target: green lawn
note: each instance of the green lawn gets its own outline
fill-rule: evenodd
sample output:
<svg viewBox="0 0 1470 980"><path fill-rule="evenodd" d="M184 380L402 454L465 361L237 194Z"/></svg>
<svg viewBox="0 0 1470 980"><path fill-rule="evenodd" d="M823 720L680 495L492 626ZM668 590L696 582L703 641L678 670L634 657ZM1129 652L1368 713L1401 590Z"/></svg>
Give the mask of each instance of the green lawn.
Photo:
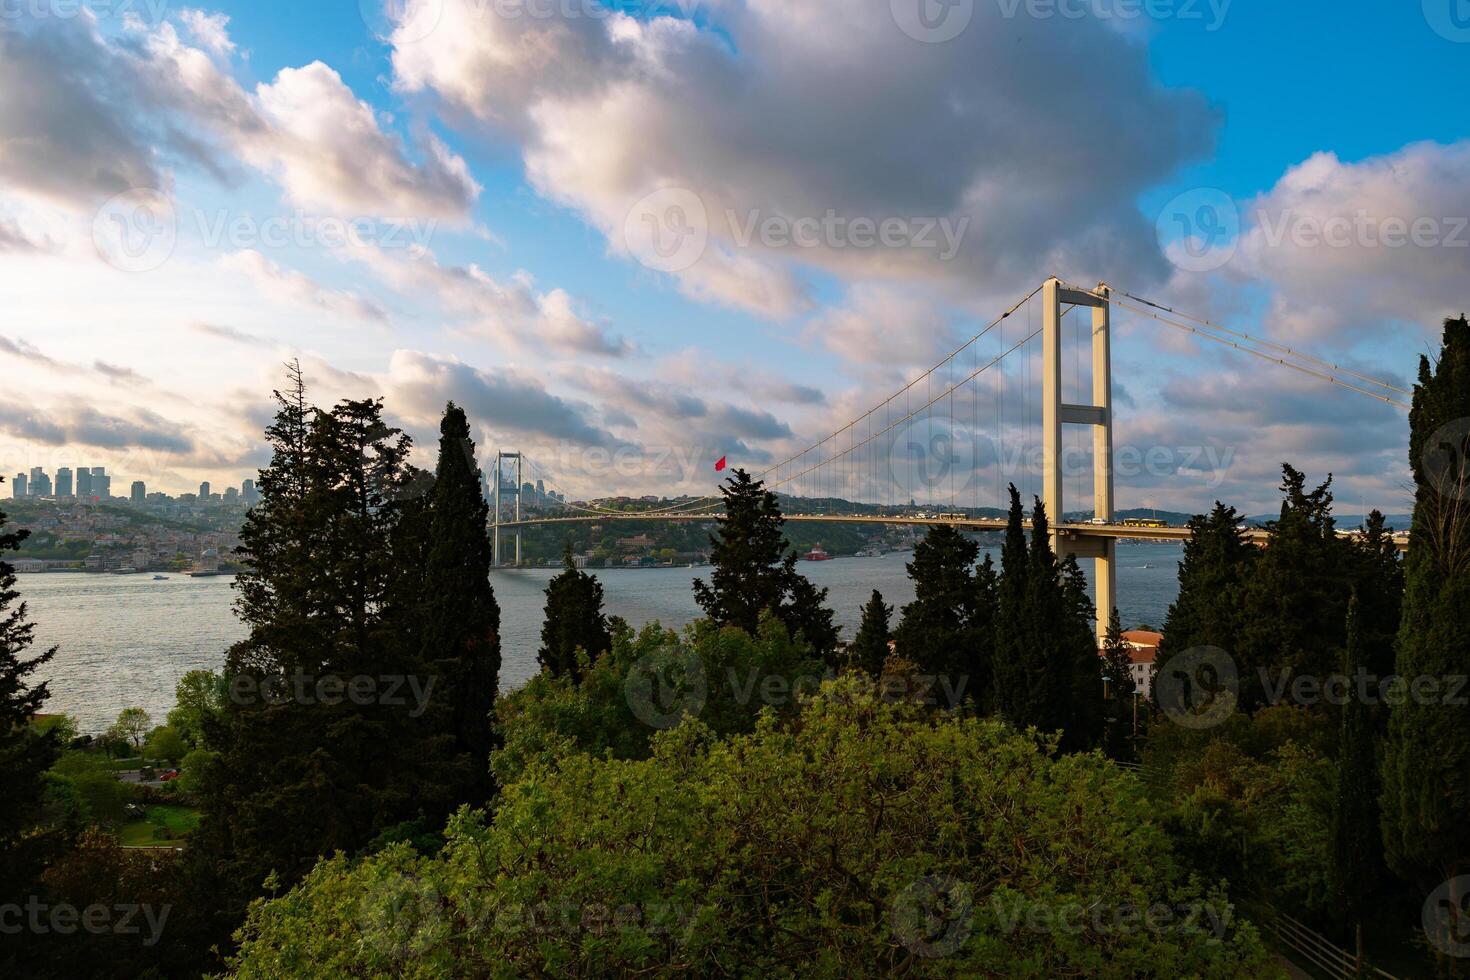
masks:
<svg viewBox="0 0 1470 980"><path fill-rule="evenodd" d="M132 821L124 825L120 832L121 843L125 846L177 846L200 824L201 812L187 807L168 805L151 805L146 808L146 816L142 819ZM161 828L167 828L171 836L159 836Z"/></svg>

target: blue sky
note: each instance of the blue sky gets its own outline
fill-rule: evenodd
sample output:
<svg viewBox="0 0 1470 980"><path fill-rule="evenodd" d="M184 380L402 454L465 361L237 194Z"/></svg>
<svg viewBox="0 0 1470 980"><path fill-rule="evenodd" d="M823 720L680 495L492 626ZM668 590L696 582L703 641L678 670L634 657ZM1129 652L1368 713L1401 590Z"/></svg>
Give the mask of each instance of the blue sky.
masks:
<svg viewBox="0 0 1470 980"><path fill-rule="evenodd" d="M1127 0L888 1L687 0L616 17L584 0L554 0L547 16L506 16L516 0L409 0L388 10L269 1L167 6L161 23L57 16L45 3L0 23L0 130L16 137L0 155L0 277L13 301L0 315L0 354L23 372L0 398L0 465L7 471L91 462L168 490L241 479L262 461L259 428L281 359L301 355L321 400L381 393L395 419L423 443L446 397L468 404L481 444L534 451L571 493L707 491L718 455L760 470L873 407L1053 272L1085 284L1106 281L1390 379L1408 380L1443 316L1460 311L1470 256L1455 228L1470 209L1470 153L1462 107L1470 36L1434 4L1152 2L1156 17L1133 16ZM1270 507L1281 460L1337 477L1343 499L1405 510L1402 412L1119 315L1120 443L1227 460L1209 472L1171 468L1125 480L1120 503L1194 509L1220 496L1254 513ZM1430 242L1394 249L1361 238L1328 247L1296 232L1361 212L1375 234L1386 219L1432 222ZM178 230L159 260L118 258L110 233L138 230L138 214L166 216ZM687 262L649 253L638 229L678 229L696 207L702 250ZM1191 259L1192 238L1158 230L1174 214L1225 216L1231 232ZM899 241L864 248L851 233L864 221L900 223ZM321 222L355 223L371 235L351 248L321 241ZM953 36L917 36L917 4L960 26ZM803 223L824 229L809 246L771 238ZM955 232L952 255L921 236ZM274 221L291 240L263 240ZM20 83L54 77L43 94Z"/></svg>

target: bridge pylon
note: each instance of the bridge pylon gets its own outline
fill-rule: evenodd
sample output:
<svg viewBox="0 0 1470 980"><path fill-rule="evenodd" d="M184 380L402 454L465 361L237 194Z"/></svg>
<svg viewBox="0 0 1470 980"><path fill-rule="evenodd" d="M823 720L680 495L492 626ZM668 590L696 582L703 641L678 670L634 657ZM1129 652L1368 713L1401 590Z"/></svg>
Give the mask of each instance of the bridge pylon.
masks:
<svg viewBox="0 0 1470 980"><path fill-rule="evenodd" d="M1114 520L1113 416L1112 399L1110 290L1102 284L1093 292L1072 288L1053 276L1043 285L1043 500L1052 526L1052 544L1059 557L1093 558L1098 642L1101 648L1116 601L1116 538L1069 536L1058 530L1064 516L1063 477L1063 425L1089 425L1093 432L1094 517L1111 524ZM1064 305L1092 308L1092 403L1084 405L1063 403L1062 368L1063 343L1062 318Z"/></svg>
<svg viewBox="0 0 1470 980"><path fill-rule="evenodd" d="M492 567L502 567L501 534L501 525L503 521L502 494L504 479L502 460L515 460L515 481L512 493L514 497L514 514L515 566L520 567L522 560L522 541L521 534L522 508L523 462L522 454L518 452L497 451L494 473L495 482L492 507L492 538L493 542Z"/></svg>

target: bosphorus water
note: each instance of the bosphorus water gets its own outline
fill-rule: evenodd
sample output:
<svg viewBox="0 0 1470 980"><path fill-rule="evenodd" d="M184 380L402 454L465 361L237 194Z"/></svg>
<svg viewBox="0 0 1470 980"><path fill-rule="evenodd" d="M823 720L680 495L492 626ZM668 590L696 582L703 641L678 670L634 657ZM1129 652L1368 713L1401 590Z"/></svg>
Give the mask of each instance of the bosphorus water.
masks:
<svg viewBox="0 0 1470 980"><path fill-rule="evenodd" d="M235 595L230 577L192 578L177 575L155 582L151 576L49 573L20 576L20 589L36 625L37 647L59 646L57 657L37 672L36 680L49 681L51 696L45 711L74 715L84 733L105 730L123 707L142 706L159 725L173 704L175 683L190 669L220 669L225 649L246 634L231 610ZM709 576L707 568L594 569L605 590L607 611L639 626L656 619L668 626L681 626L699 615L690 587L692 578ZM556 569L498 570L491 575L502 616L502 690L519 686L535 673L546 584ZM828 601L848 640L857 627L861 607L875 587L896 608L913 599L913 587L905 572L906 552L874 558L843 558L798 566L816 585L830 589ZM1177 569L1183 548L1178 544L1123 544L1118 548L1118 596L1124 627L1145 623L1159 627L1177 591Z"/></svg>

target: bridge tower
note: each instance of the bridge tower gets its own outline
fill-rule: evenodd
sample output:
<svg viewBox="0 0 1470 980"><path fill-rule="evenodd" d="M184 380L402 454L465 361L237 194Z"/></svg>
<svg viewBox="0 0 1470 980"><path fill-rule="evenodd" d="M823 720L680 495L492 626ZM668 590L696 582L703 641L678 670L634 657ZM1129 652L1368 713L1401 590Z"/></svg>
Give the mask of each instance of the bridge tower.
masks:
<svg viewBox="0 0 1470 980"><path fill-rule="evenodd" d="M514 530L515 548L515 566L520 567L522 560L522 544L520 522L522 518L522 494L523 460L521 452L498 451L494 471L495 484L492 507L493 519L492 523L493 537L492 567L502 567L501 552L502 496L504 482L504 469L501 461L514 460L515 466L515 480L512 492L514 499L514 518L517 525Z"/></svg>
<svg viewBox="0 0 1470 980"><path fill-rule="evenodd" d="M1043 285L1043 499L1053 530L1052 543L1059 557L1093 558L1098 640L1101 647L1116 600L1116 538L1068 535L1062 528L1064 509L1063 484L1063 425L1089 425L1093 432L1094 516L1111 524L1114 520L1113 427L1109 289L1101 284L1094 293L1072 288L1054 277ZM1092 312L1092 404L1069 404L1062 402L1063 306L1088 307Z"/></svg>

